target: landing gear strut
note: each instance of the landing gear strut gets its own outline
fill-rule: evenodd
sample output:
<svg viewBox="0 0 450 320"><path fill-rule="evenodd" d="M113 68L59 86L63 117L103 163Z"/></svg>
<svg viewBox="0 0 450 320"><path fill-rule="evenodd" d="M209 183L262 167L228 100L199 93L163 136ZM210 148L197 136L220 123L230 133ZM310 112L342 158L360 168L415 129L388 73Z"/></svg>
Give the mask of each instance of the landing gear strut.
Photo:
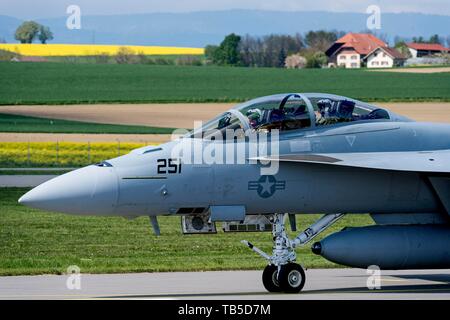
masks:
<svg viewBox="0 0 450 320"><path fill-rule="evenodd" d="M312 225L292 240L288 238L285 227L285 219L288 214L274 214L271 220L273 224L273 228L272 233L274 241L274 245L272 255L269 255L245 240L241 242L245 244L252 250L257 253L268 261L269 265L264 269L262 277L264 287L270 292L274 292L297 293L301 291L305 283L305 273L301 265L295 263L296 259L295 248L306 244L336 221L341 218L344 214L327 214L323 216Z"/></svg>

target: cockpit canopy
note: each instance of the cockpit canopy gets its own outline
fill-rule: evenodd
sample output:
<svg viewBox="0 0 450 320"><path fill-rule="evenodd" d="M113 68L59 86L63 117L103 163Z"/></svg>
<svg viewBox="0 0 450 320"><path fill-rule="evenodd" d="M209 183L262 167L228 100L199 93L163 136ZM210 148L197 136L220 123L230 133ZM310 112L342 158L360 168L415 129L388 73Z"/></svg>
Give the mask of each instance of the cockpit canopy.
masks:
<svg viewBox="0 0 450 320"><path fill-rule="evenodd" d="M275 128L281 132L333 125L357 121L390 121L390 114L387 110L356 100L336 95L316 93L309 93L301 94L294 93L290 94L281 94L257 98L239 105L215 118L193 132L192 137L210 138L221 134L221 139L226 138L226 132L233 132L235 138L244 135L247 130L254 132L269 132Z"/></svg>

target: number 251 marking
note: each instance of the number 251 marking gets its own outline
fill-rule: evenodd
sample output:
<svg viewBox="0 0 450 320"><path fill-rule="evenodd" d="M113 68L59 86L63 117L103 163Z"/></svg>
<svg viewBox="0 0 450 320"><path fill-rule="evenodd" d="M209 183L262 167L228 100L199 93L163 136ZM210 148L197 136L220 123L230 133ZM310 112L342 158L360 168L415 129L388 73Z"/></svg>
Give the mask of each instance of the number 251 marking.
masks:
<svg viewBox="0 0 450 320"><path fill-rule="evenodd" d="M178 159L174 159L170 158L171 159L158 159L157 162L157 173L160 174L166 174L166 173L170 174L181 173L181 162L178 161Z"/></svg>

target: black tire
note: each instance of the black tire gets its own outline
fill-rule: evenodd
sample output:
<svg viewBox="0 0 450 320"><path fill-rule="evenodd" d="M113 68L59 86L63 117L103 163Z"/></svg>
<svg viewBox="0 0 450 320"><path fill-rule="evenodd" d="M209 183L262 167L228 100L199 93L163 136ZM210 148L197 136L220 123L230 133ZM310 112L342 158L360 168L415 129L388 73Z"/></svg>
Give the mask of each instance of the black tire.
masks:
<svg viewBox="0 0 450 320"><path fill-rule="evenodd" d="M288 293L296 293L300 292L303 288L305 283L305 274L303 268L299 265L295 263L289 263L282 266L280 272L278 276L279 285L282 291Z"/></svg>
<svg viewBox="0 0 450 320"><path fill-rule="evenodd" d="M266 266L263 272L262 277L263 284L267 291L272 292L280 292L282 291L280 287L277 279L278 271L277 267L274 265L270 265Z"/></svg>

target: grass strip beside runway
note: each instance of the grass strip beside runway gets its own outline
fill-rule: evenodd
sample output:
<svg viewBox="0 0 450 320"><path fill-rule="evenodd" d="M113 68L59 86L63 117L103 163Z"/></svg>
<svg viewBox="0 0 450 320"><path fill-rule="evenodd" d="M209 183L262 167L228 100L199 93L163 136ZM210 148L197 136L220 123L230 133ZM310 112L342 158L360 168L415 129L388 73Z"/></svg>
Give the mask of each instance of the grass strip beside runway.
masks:
<svg viewBox="0 0 450 320"><path fill-rule="evenodd" d="M158 237L153 235L148 217L142 217L132 220L119 217L84 217L44 212L29 208L17 203L18 198L29 190L25 188L5 188L0 190L0 275L41 274L63 274L70 265L78 265L83 273L151 272L168 271L230 270L239 269L262 269L266 265L265 261L239 242L243 239L247 239L264 250L271 251L271 233L225 233L220 230L217 235L181 235L180 217L159 217L162 235ZM312 253L308 245L298 250L299 262L307 268L322 267L335 267L337 266ZM366 215L352 215L343 218L326 233L337 231L348 225L352 226L372 224L372 220ZM316 219L318 215L298 216L298 229L302 230Z"/></svg>

